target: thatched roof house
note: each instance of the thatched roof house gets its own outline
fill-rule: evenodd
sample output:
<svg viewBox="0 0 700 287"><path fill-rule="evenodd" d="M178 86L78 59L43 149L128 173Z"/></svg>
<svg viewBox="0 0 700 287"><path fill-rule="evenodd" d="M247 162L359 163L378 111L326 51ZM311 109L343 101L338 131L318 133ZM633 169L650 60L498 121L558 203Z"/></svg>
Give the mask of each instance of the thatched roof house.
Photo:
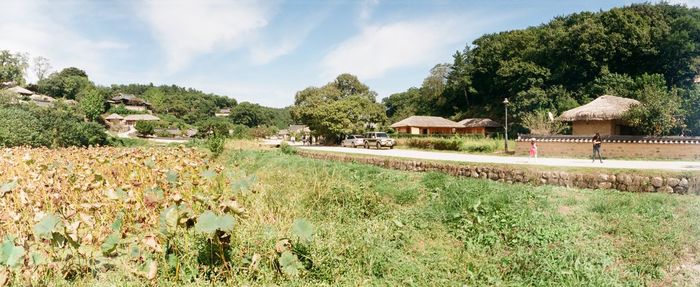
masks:
<svg viewBox="0 0 700 287"><path fill-rule="evenodd" d="M123 104L126 109L136 111L145 111L149 106L150 108L150 103L144 100L133 95L120 93L118 96L111 98L108 102L111 104Z"/></svg>
<svg viewBox="0 0 700 287"><path fill-rule="evenodd" d="M480 134L485 135L488 133L493 133L498 131L502 126L501 124L488 118L468 118L457 123L463 127L458 129L458 133L471 134Z"/></svg>
<svg viewBox="0 0 700 287"><path fill-rule="evenodd" d="M441 117L429 116L412 116L390 125L399 133L420 134L451 134L455 133L457 129L462 128L463 126L453 121Z"/></svg>
<svg viewBox="0 0 700 287"><path fill-rule="evenodd" d="M149 114L137 114L135 115L128 115L124 117L124 121L126 125L133 125L138 121L157 121L161 119L157 117Z"/></svg>
<svg viewBox="0 0 700 287"><path fill-rule="evenodd" d="M29 96L35 94L35 93L27 89L23 88L19 86L15 86L7 89L5 90L19 95L25 96Z"/></svg>
<svg viewBox="0 0 700 287"><path fill-rule="evenodd" d="M106 117L105 116L105 120L111 121L116 120L122 120L125 118L121 116L118 114L114 113L112 114L111 114Z"/></svg>
<svg viewBox="0 0 700 287"><path fill-rule="evenodd" d="M604 135L617 135L627 133L623 119L624 115L632 106L641 104L638 100L607 95L603 95L585 105L563 112L559 117L560 120L573 122L572 131L572 135L591 135L597 133Z"/></svg>

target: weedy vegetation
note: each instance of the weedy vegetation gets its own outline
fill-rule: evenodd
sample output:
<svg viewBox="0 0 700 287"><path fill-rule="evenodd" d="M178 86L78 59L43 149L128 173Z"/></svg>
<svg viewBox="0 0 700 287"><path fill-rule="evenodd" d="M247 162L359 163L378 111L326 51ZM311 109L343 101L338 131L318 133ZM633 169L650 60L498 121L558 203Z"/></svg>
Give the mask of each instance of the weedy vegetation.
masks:
<svg viewBox="0 0 700 287"><path fill-rule="evenodd" d="M356 286L455 286L543 286L694 285L699 281L700 198L659 194L640 194L517 185L453 177L438 173L413 173L382 169L374 166L307 159L278 151L255 150L255 144L228 142L217 159L202 149L179 147L56 149L5 148L0 158L0 284L15 286L38 285L64 286L97 285L137 286L144 285L263 285L305 286L312 285Z"/></svg>

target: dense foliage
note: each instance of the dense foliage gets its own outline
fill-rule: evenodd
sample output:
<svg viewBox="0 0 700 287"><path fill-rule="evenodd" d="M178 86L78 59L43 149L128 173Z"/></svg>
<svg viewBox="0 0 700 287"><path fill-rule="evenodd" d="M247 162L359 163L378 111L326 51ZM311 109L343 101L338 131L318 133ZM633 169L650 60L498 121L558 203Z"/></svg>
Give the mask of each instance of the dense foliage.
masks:
<svg viewBox="0 0 700 287"><path fill-rule="evenodd" d="M510 98L515 133L523 130L521 119L528 113L537 111L558 113L588 102L605 93L639 99L646 107L629 115L644 123L663 112L663 122L636 125L640 133L666 134L689 133L700 135L697 107L697 85L693 86L693 78L700 73L700 9L663 4L638 4L596 13L584 12L556 18L546 24L526 29L485 35L474 41L473 45L455 53L451 65L437 65L420 88L412 88L405 92L395 94L384 100L388 115L393 120L415 113L458 118L477 117L503 118L503 98ZM670 102L684 103L683 105L667 106L662 110L652 111L655 105ZM648 96L651 91L658 96ZM651 78L662 81L647 81Z"/></svg>
<svg viewBox="0 0 700 287"><path fill-rule="evenodd" d="M94 88L94 84L89 79L85 71L74 67L70 67L62 70L63 71L52 73L46 78L37 83L38 90L39 92L55 98L60 98L76 100L81 92L87 89Z"/></svg>
<svg viewBox="0 0 700 287"><path fill-rule="evenodd" d="M23 54L18 53L14 53L14 54L7 50L0 50L0 83L10 82L14 82L15 84L22 85L25 83L24 74L25 69L28 67L28 63L27 56Z"/></svg>
<svg viewBox="0 0 700 287"><path fill-rule="evenodd" d="M151 107L156 114L163 115L171 115L182 120L188 124L193 124L211 117L220 109L233 107L237 104L236 100L228 97L212 94L208 94L198 90L190 88L186 88L174 85L168 86L167 85L155 86L152 84L131 84L127 85L112 85L108 90L109 96L115 96L119 93L131 94L142 98L151 104Z"/></svg>
<svg viewBox="0 0 700 287"><path fill-rule="evenodd" d="M103 126L93 122L85 122L82 115L76 108L57 102L53 108L43 108L30 105L0 105L0 147L27 146L37 147L41 146L50 147L57 147L103 145L107 143L107 137Z"/></svg>
<svg viewBox="0 0 700 287"><path fill-rule="evenodd" d="M296 121L306 124L312 131L329 139L337 139L340 135L364 132L371 124L380 124L386 121L385 111L382 105L376 102L376 93L367 86L359 81L355 76L348 74L341 74L333 81L322 87L309 87L298 92L295 97L295 105L290 109L293 117Z"/></svg>

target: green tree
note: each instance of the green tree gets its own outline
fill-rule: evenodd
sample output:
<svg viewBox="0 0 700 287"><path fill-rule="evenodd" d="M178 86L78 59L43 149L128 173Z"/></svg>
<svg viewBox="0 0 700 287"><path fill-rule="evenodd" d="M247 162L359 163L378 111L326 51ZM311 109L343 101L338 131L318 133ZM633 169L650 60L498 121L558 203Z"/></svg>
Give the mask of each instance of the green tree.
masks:
<svg viewBox="0 0 700 287"><path fill-rule="evenodd" d="M657 136L668 135L677 130L683 126L683 111L681 108L681 100L676 89L668 90L665 84L663 76L658 74L654 75L644 75L636 80L638 88L635 92L635 96L642 104L633 107L625 114L624 119L641 134Z"/></svg>
<svg viewBox="0 0 700 287"><path fill-rule="evenodd" d="M148 136L153 134L155 129L155 124L151 121L137 121L135 125L135 128L140 135L144 136Z"/></svg>
<svg viewBox="0 0 700 287"><path fill-rule="evenodd" d="M248 127L256 127L262 125L268 125L272 124L272 116L269 110L266 109L258 104L255 104L247 102L243 102L234 107L230 112L229 119L235 124L244 125Z"/></svg>
<svg viewBox="0 0 700 287"><path fill-rule="evenodd" d="M89 80L85 72L77 68L71 67L50 75L45 79L39 81L37 85L40 92L55 98L77 99L78 94L85 90L94 88L94 84Z"/></svg>
<svg viewBox="0 0 700 287"><path fill-rule="evenodd" d="M336 140L345 134L364 132L372 124L383 124L386 120L385 108L376 102L376 94L354 76L347 74L342 74L332 82L320 88L310 87L298 92L295 97L295 105L290 109L293 119L309 126L312 131L323 136L328 140Z"/></svg>
<svg viewBox="0 0 700 287"><path fill-rule="evenodd" d="M231 123L227 118L212 117L197 124L198 135L202 137L218 137L225 138L229 136L229 131L232 127Z"/></svg>
<svg viewBox="0 0 700 287"><path fill-rule="evenodd" d="M80 100L79 102L79 106L82 111L85 115L88 120L93 121L98 121L105 110L105 106L104 99L96 89L88 89L82 91L79 95Z"/></svg>
<svg viewBox="0 0 700 287"><path fill-rule="evenodd" d="M24 85L25 83L24 74L28 66L27 54L15 53L14 54L7 50L0 50L0 83L5 82L13 82L18 85Z"/></svg>

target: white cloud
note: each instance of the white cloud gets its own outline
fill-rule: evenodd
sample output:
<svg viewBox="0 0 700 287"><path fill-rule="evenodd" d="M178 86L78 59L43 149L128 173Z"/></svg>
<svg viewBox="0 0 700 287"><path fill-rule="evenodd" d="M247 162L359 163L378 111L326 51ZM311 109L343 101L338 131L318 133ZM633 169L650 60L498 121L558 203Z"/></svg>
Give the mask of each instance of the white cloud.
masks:
<svg viewBox="0 0 700 287"><path fill-rule="evenodd" d="M185 67L198 56L220 50L228 51L240 48L255 39L256 33L268 25L273 9L272 5L262 4L257 2L247 1L202 0L197 1L176 0L172 1L146 1L143 5L143 11L142 15L151 28L155 38L159 40L162 47L166 53L168 70L172 72L177 71Z"/></svg>
<svg viewBox="0 0 700 287"><path fill-rule="evenodd" d="M106 69L105 62L109 54L114 51L129 48L126 44L112 40L92 39L79 34L72 30L68 21L74 14L74 7L69 4L55 3L47 1L0 1L0 11L3 11L0 21L0 49L5 49L15 52L29 53L30 57L43 56L49 59L55 70L70 66L74 66L86 70L93 80L100 81L106 79ZM32 72L28 71L28 77L31 82L35 80Z"/></svg>
<svg viewBox="0 0 700 287"><path fill-rule="evenodd" d="M325 55L321 63L322 76L326 78L335 76L341 73L352 73L363 79L370 79L382 77L388 72L395 69L435 63L440 59L444 58L445 49L456 45L459 50L469 36L475 36L479 34L479 30L497 19L480 19L466 15L440 15L431 18L415 20L401 21L385 24L366 25L362 27L360 33L342 42Z"/></svg>
<svg viewBox="0 0 700 287"><path fill-rule="evenodd" d="M372 14L375 7L379 4L379 0L365 0L360 4L360 8L359 19L360 23L363 23L369 20Z"/></svg>
<svg viewBox="0 0 700 287"><path fill-rule="evenodd" d="M678 4L685 5L689 7L695 7L700 8L700 0L668 0L667 2L671 4Z"/></svg>

